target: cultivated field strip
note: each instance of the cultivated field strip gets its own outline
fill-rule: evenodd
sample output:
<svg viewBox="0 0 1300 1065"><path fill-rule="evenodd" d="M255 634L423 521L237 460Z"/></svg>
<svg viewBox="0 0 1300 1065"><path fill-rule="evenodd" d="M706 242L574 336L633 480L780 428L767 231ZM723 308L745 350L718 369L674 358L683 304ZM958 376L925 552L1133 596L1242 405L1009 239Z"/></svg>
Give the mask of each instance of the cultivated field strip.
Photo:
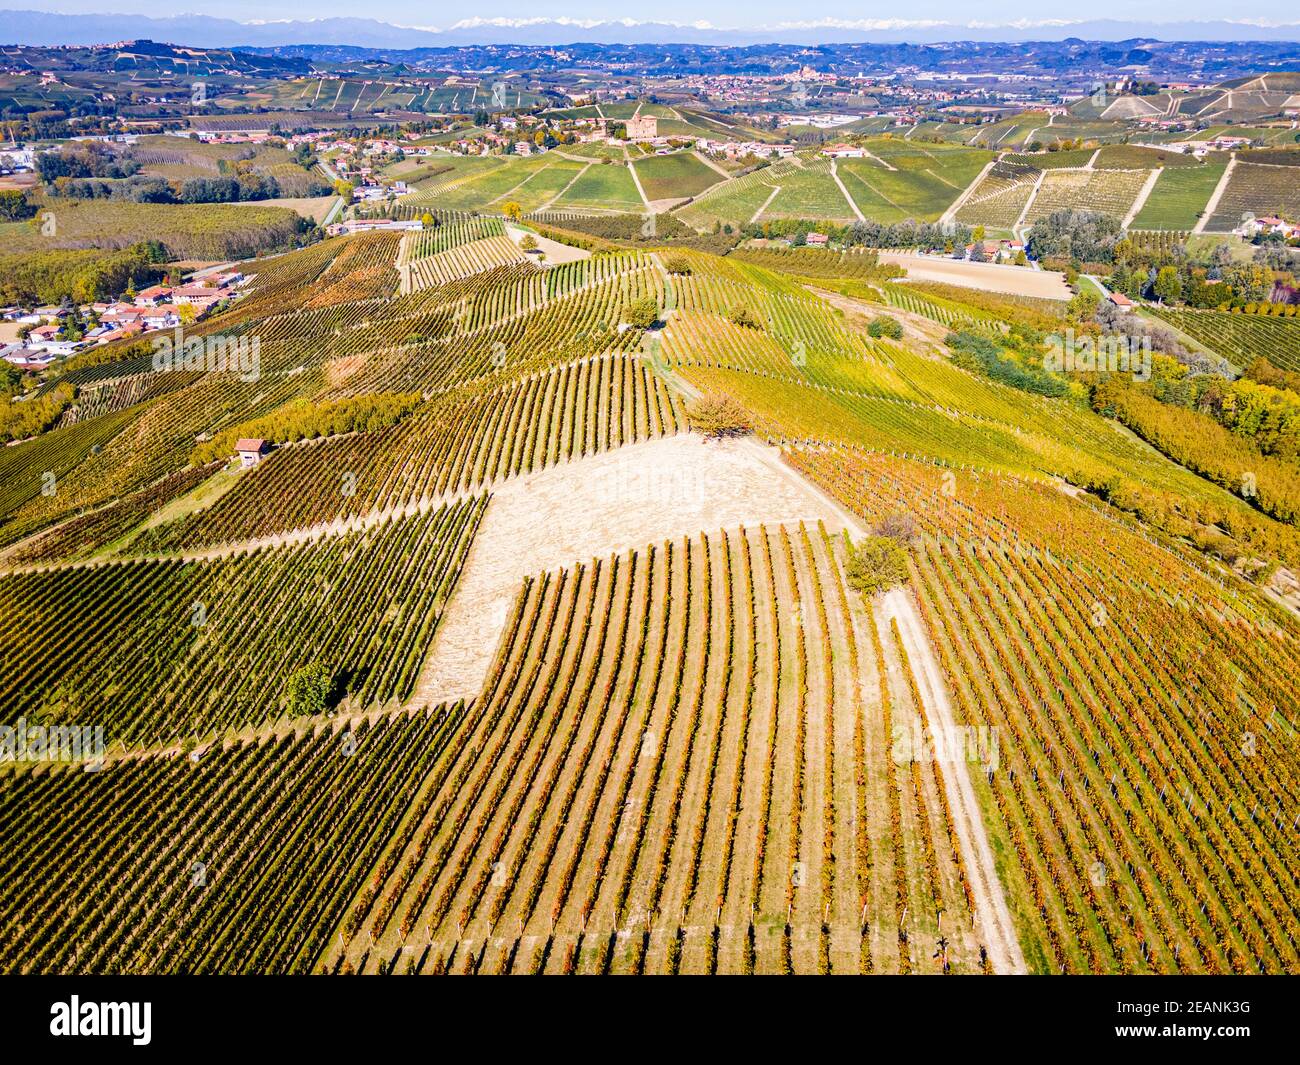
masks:
<svg viewBox="0 0 1300 1065"><path fill-rule="evenodd" d="M961 720L997 736L998 764L975 781L994 838L1016 861L1004 874L1030 967L1046 972L1294 972L1300 969L1300 899L1294 830L1300 779L1295 720L1300 700L1292 669L1300 634L1283 612L1258 621L1237 609L1249 605L1175 554L1101 511L1048 488L968 472L947 492L937 470L887 457L840 451L804 451L795 456L798 464L870 521L901 505L918 518L923 534L914 555L913 582ZM1158 655L1151 635L1163 633Z"/></svg>
<svg viewBox="0 0 1300 1065"><path fill-rule="evenodd" d="M1139 193L1143 188L1151 172L1147 170L1081 170L1060 169L1047 171L1024 222L1031 223L1062 209L1084 209L1096 211L1121 219L1126 218Z"/></svg>
<svg viewBox="0 0 1300 1065"><path fill-rule="evenodd" d="M503 234L456 245L448 250L419 257L402 269L402 294L427 288L440 286L463 277L524 261L523 254L509 237Z"/></svg>
<svg viewBox="0 0 1300 1065"><path fill-rule="evenodd" d="M398 269L424 258L444 252L468 243L505 235L502 219L491 216L462 217L453 221L447 221L433 227L403 233L396 263Z"/></svg>
<svg viewBox="0 0 1300 1065"><path fill-rule="evenodd" d="M280 448L252 470L240 475L239 483L212 506L177 522L156 528L133 545L133 550L152 552L197 549L409 506L423 499L464 494L500 480L637 441L678 432L683 420L677 401L638 358L620 355L597 357L518 380L482 395L443 404L431 413L415 415L388 429L305 442Z"/></svg>
<svg viewBox="0 0 1300 1065"><path fill-rule="evenodd" d="M270 725L280 716L289 678L300 667L319 663L329 671L348 703L360 709L409 695L487 503L484 496L362 530L203 561L141 560L20 572L0 577L0 652L8 666L0 691L0 720L9 725L23 717L51 725L95 719L112 745L156 745L237 728Z"/></svg>
<svg viewBox="0 0 1300 1065"><path fill-rule="evenodd" d="M345 729L319 728L212 747L191 758L179 753L115 759L93 774L71 765L45 774L7 772L0 775L0 876L7 885L0 911L0 970L9 973L308 973L344 915L344 908L385 846L395 836L466 713L460 705L349 722ZM39 883L29 871L45 870Z"/></svg>
<svg viewBox="0 0 1300 1065"><path fill-rule="evenodd" d="M835 543L817 527L729 530L661 545L530 579L519 594L483 694L443 778L448 782L422 811L423 829L381 863L385 876L359 895L345 927L346 950L332 952L331 967L375 968L401 964L423 971L485 972L938 971L940 911L947 960L956 970L981 968L970 909L933 765L893 763L881 701L893 702L897 719L916 714L907 665L892 646L873 653L872 617L844 585Z"/></svg>
<svg viewBox="0 0 1300 1065"><path fill-rule="evenodd" d="M122 498L186 467L198 437L262 415L293 399L303 388L320 387L320 378L306 373L245 382L234 374L205 374L189 385L138 406L43 435L29 445L6 449L3 458L13 461L13 494L21 500L0 530L0 543L10 544L61 521ZM49 491L46 470L56 474L55 491ZM79 441L92 441L83 452ZM58 446L64 441L70 446L66 451ZM42 464L54 460L59 466Z"/></svg>
<svg viewBox="0 0 1300 1065"><path fill-rule="evenodd" d="M1300 373L1300 320L1295 317L1275 317L1271 315L1235 313L1207 310L1152 308L1153 313L1239 367L1247 369L1256 358L1264 357L1278 367Z"/></svg>
<svg viewBox="0 0 1300 1065"><path fill-rule="evenodd" d="M193 489L217 471L221 464L216 462L201 466L192 466L162 479L148 487L98 509L64 522L0 553L0 566L19 566L70 559L104 548L147 520L156 510Z"/></svg>

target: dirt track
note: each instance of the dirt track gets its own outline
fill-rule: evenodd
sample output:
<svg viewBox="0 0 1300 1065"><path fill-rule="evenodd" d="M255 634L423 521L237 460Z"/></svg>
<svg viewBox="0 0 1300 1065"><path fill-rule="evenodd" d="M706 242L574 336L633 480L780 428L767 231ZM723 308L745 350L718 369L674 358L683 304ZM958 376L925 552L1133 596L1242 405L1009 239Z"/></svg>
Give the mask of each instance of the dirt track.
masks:
<svg viewBox="0 0 1300 1065"><path fill-rule="evenodd" d="M960 750L944 766L943 779L964 863L968 871L975 900L975 923L995 973L1024 974L1028 971L1015 931L964 758ZM932 728L942 729L947 736L956 736L956 722L940 670L911 594L897 587L884 595L880 608L885 620L896 619Z"/></svg>

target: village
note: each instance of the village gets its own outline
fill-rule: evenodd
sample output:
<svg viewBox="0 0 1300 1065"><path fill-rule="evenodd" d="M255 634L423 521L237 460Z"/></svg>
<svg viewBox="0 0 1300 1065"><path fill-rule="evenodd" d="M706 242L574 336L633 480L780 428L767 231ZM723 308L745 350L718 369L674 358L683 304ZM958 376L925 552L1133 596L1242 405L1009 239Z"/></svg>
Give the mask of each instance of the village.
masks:
<svg viewBox="0 0 1300 1065"><path fill-rule="evenodd" d="M156 284L137 292L127 291L121 300L99 301L78 306L69 300L58 306L0 308L0 319L16 339L0 346L0 357L19 370L46 370L59 359L121 339L191 324L242 294L242 288L248 279L234 268L204 273L178 285Z"/></svg>

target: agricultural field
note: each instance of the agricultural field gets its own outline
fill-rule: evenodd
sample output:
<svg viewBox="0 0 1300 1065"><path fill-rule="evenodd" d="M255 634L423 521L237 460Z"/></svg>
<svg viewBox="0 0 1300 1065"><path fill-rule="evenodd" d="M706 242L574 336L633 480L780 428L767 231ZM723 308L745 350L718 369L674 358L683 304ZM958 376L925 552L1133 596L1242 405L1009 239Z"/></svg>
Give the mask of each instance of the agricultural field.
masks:
<svg viewBox="0 0 1300 1065"><path fill-rule="evenodd" d="M1009 229L1019 220L1029 201L1043 172L1031 166L999 161L974 189L956 213L956 220L964 224Z"/></svg>
<svg viewBox="0 0 1300 1065"><path fill-rule="evenodd" d="M1242 369L1259 357L1265 357L1277 366L1300 372L1300 320L1262 315L1173 308L1153 308L1152 312Z"/></svg>
<svg viewBox="0 0 1300 1065"><path fill-rule="evenodd" d="M1139 230L1190 230L1196 226L1227 165L1225 160L1216 160L1202 167L1188 167L1166 168L1160 175L1147 200L1133 220L1132 228Z"/></svg>
<svg viewBox="0 0 1300 1065"><path fill-rule="evenodd" d="M592 165L581 171L553 202L554 208L588 208L606 211L645 211L645 204L638 192L629 167L614 163Z"/></svg>
<svg viewBox="0 0 1300 1065"><path fill-rule="evenodd" d="M762 209L759 219L794 218L817 218L843 222L852 221L856 217L852 205L836 182L829 162L817 161L804 164L800 170L782 176L778 192Z"/></svg>
<svg viewBox="0 0 1300 1065"><path fill-rule="evenodd" d="M194 337L255 337L261 363L252 380L214 368L158 371L140 341L94 348L31 381L38 401L65 384L76 399L50 429L0 450L0 724L103 730L87 762L22 759L0 765L0 969L9 973L666 974L1300 973L1300 865L1295 836L1300 627L1288 576L1300 568L1300 532L1231 484L1198 475L1122 425L1074 378L1037 391L1034 363L998 375L971 353L1024 345L1075 320L1060 276L1000 267L1014 293L895 277L909 256L744 244L724 256L675 242L611 243L644 207L629 166L543 157L462 161L426 178L398 210L426 228L334 238L246 262L246 296L193 326ZM870 159L776 163L727 180L690 154L635 159L648 198L697 197L668 219L677 230L769 218L939 218L994 157L986 148L909 141L873 136ZM959 220L1010 227L1042 179L1031 216L1067 204L1126 212L1152 168L1044 168L1001 159L958 213ZM1157 309L1154 313L1239 366L1260 353L1295 371L1295 318ZM565 261L523 255L499 206L517 201L550 233L590 211L610 229ZM383 80L293 78L304 108L383 108ZM1149 247L1188 229L1193 187L1175 182L1152 197ZM962 130L1023 141L1047 116ZM663 123L722 124L719 117L658 104ZM228 443L252 434L268 443L248 467ZM1218 162L1165 169L1160 180L1212 173ZM644 104L601 104L624 119Z"/></svg>
<svg viewBox="0 0 1300 1065"><path fill-rule="evenodd" d="M1150 171L1114 170L1053 170L1047 171L1024 220L1029 224L1064 208L1089 209L1121 219L1125 218L1147 180Z"/></svg>
<svg viewBox="0 0 1300 1065"><path fill-rule="evenodd" d="M693 197L725 179L691 152L677 152L669 155L648 157L632 163L647 199L652 201Z"/></svg>
<svg viewBox="0 0 1300 1065"><path fill-rule="evenodd" d="M172 258L219 262L233 258L251 257L261 251L280 250L289 245L302 224L295 210L258 204L220 204L180 205L68 199L50 199L40 206L35 221L0 223L0 239L6 251L34 254L49 250L93 248L120 249L145 240L161 240Z"/></svg>
<svg viewBox="0 0 1300 1065"><path fill-rule="evenodd" d="M555 195L564 184L581 170L581 164L547 157L522 159L511 159L507 157L489 157L493 163L484 162L472 167L459 163L453 171L416 184L409 199L430 202L442 210L461 211L499 211L505 202L540 203Z"/></svg>
<svg viewBox="0 0 1300 1065"><path fill-rule="evenodd" d="M1228 183L1205 229L1214 232L1229 232L1238 226L1245 215L1256 216L1268 214L1279 214L1289 218L1300 214L1300 182L1294 177L1299 172L1289 166L1283 167L1238 161L1229 178Z"/></svg>
<svg viewBox="0 0 1300 1065"><path fill-rule="evenodd" d="M985 152L907 144L900 140L870 142L874 160L842 160L837 163L838 173L864 217L888 223L911 219L935 222L978 175L992 156Z"/></svg>
<svg viewBox="0 0 1300 1065"><path fill-rule="evenodd" d="M1002 164L1032 167L1039 170L1068 169L1084 167L1099 154L1097 149L1078 149L1024 153L1006 152L1001 154L999 158Z"/></svg>
<svg viewBox="0 0 1300 1065"><path fill-rule="evenodd" d="M1194 155L1137 145L1105 145L1097 152L1093 164L1094 168L1106 170L1133 170L1201 168L1209 168L1214 160L1199 161Z"/></svg>
<svg viewBox="0 0 1300 1065"><path fill-rule="evenodd" d="M784 182L798 175L800 171L794 162L782 161L732 178L716 186L676 212L677 216L693 227L703 230L710 228L716 222L738 225L757 217L763 208L774 198ZM836 201L835 210L840 209Z"/></svg>

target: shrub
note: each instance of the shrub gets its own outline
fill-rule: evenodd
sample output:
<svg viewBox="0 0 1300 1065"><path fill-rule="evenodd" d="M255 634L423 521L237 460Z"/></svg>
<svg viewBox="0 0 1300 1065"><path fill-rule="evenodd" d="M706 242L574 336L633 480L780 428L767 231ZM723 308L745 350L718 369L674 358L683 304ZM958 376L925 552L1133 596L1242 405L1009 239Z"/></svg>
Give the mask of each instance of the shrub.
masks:
<svg viewBox="0 0 1300 1065"><path fill-rule="evenodd" d="M689 259L682 255L667 255L663 260L665 268L669 274L688 276L692 274L692 267Z"/></svg>
<svg viewBox="0 0 1300 1065"><path fill-rule="evenodd" d="M879 315L871 320L868 326L868 332L871 337L901 340L903 336L903 329L901 323L894 317L887 315Z"/></svg>
<svg viewBox="0 0 1300 1065"><path fill-rule="evenodd" d="M730 397L721 395L707 395L687 404L686 413L690 427L708 437L716 439L743 435L752 431L752 422L747 410Z"/></svg>
<svg viewBox="0 0 1300 1065"><path fill-rule="evenodd" d="M758 329L762 329L762 324L757 315L746 304L737 304L730 309L727 316L730 321L739 326Z"/></svg>
<svg viewBox="0 0 1300 1065"><path fill-rule="evenodd" d="M628 324L640 328L648 328L654 324L658 317L659 308L653 296L645 296L632 301L625 310L623 320Z"/></svg>
<svg viewBox="0 0 1300 1065"><path fill-rule="evenodd" d="M906 582L908 578L907 557L906 551L899 541L890 536L867 536L855 545L847 541L848 557L845 573L850 585L866 597Z"/></svg>
<svg viewBox="0 0 1300 1065"><path fill-rule="evenodd" d="M895 540L903 544L911 543L917 535L917 529L915 521L911 515L900 512L896 512L887 516L878 523L873 531L876 536L885 537Z"/></svg>

